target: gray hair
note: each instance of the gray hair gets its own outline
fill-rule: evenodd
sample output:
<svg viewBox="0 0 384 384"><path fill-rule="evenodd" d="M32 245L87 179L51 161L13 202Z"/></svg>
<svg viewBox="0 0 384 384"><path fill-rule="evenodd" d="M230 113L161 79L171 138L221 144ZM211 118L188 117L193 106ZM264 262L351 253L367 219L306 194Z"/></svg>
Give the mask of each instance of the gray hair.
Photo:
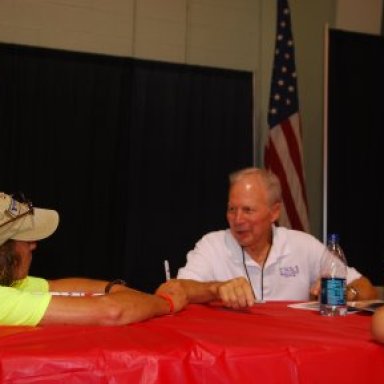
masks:
<svg viewBox="0 0 384 384"><path fill-rule="evenodd" d="M262 181L266 189L268 194L268 198L270 205L281 202L282 198L281 185L279 180L275 174L272 171L265 169L253 167L249 167L234 172L229 175L229 181L230 187L235 183L248 176L254 176L259 177Z"/></svg>

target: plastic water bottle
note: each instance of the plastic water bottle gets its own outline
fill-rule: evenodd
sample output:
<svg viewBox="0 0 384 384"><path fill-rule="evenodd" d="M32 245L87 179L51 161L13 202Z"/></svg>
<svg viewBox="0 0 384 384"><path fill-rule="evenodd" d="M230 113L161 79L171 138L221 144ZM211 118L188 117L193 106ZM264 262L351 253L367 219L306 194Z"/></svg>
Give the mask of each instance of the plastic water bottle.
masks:
<svg viewBox="0 0 384 384"><path fill-rule="evenodd" d="M346 290L347 262L343 251L339 243L339 236L336 234L330 234L328 238L327 248L323 255L321 262L321 283L320 306L320 314L326 316L342 316L347 313Z"/></svg>

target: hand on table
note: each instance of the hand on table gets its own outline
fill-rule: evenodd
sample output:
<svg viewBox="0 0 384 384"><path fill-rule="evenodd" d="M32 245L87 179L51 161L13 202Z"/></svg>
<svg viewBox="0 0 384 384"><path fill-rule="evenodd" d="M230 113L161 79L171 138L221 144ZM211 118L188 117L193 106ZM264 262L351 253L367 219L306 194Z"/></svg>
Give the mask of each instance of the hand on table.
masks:
<svg viewBox="0 0 384 384"><path fill-rule="evenodd" d="M317 300L319 297L321 289L321 282L320 278L311 286L310 291L310 299L313 300Z"/></svg>
<svg viewBox="0 0 384 384"><path fill-rule="evenodd" d="M248 280L243 277L238 277L221 283L220 282L217 288L217 298L222 301L225 306L231 308L235 309L247 307L254 305L256 299L253 292L252 288Z"/></svg>

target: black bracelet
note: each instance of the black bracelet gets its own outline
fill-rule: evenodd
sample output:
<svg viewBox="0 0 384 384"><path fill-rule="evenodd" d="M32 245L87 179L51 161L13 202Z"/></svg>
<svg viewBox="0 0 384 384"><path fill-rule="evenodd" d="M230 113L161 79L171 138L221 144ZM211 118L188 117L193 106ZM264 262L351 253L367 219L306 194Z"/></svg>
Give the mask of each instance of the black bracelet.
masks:
<svg viewBox="0 0 384 384"><path fill-rule="evenodd" d="M111 292L110 291L114 285L122 285L127 286L127 284L124 280L120 279L115 279L107 284L104 291L106 295L107 294Z"/></svg>

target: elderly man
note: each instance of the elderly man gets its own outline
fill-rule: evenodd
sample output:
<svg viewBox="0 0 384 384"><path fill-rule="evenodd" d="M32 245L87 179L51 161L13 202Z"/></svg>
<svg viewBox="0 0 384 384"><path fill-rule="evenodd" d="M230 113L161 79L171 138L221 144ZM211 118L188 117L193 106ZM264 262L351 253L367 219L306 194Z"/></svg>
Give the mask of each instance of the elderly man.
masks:
<svg viewBox="0 0 384 384"><path fill-rule="evenodd" d="M228 229L209 233L203 237L187 255L187 264L179 270L178 280L171 280L160 287L159 291L164 292L181 283L186 291L190 302L205 302L213 300L221 300L226 306L234 308L250 306L257 300L305 300L318 295L320 286L319 280L320 262L325 248L323 244L310 234L277 226L273 223L278 222L281 206L281 188L277 177L269 171L256 168L247 168L230 175L230 183L227 212ZM347 298L351 300L376 298L377 292L369 281L353 268L348 268L347 285Z"/></svg>
<svg viewBox="0 0 384 384"><path fill-rule="evenodd" d="M166 293L155 295L148 294L128 288L122 280L116 280L111 282L81 278L69 278L54 280L47 280L27 275L29 270L32 259L32 252L37 248L37 241L46 238L55 232L59 221L59 216L57 211L33 207L29 202L22 202L4 193L0 193L0 325L9 325L79 324L110 325L121 325L144 320L152 317L179 311L186 305L187 301L184 291L177 284Z"/></svg>

